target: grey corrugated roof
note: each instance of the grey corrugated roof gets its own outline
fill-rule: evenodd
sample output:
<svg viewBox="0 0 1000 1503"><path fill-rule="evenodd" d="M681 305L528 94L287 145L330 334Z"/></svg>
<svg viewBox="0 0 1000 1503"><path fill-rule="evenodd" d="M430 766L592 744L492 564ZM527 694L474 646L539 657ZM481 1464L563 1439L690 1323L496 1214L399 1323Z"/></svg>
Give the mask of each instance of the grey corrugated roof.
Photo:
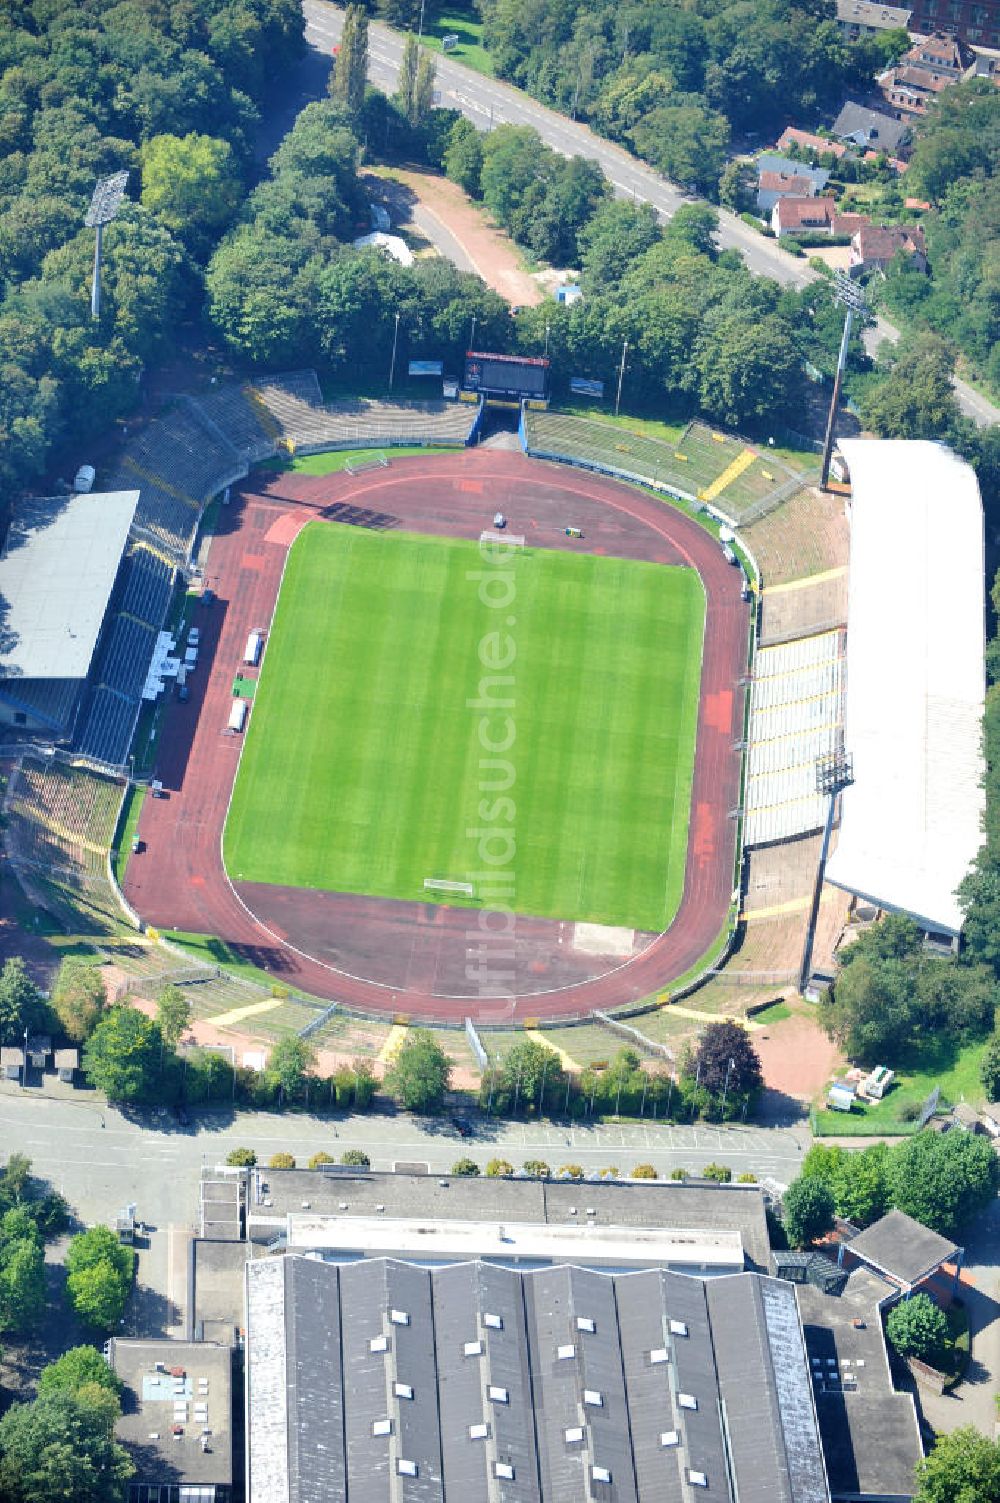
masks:
<svg viewBox="0 0 1000 1503"><path fill-rule="evenodd" d="M869 139L874 128L878 136L870 143L878 150L892 151L910 134L909 123L897 120L886 113L868 108L849 100L843 106L832 127L832 133L836 138L846 139L860 132Z"/></svg>
<svg viewBox="0 0 1000 1503"><path fill-rule="evenodd" d="M0 559L0 679L67 680L86 678L137 504L138 490L28 500L18 505L12 520L4 554Z"/></svg>
<svg viewBox="0 0 1000 1503"><path fill-rule="evenodd" d="M905 1284L917 1282L940 1264L955 1257L959 1250L955 1244L899 1210L892 1210L852 1240L848 1245L851 1253Z"/></svg>
<svg viewBox="0 0 1000 1503"><path fill-rule="evenodd" d="M690 1472L704 1473L706 1501L752 1503L829 1503L794 1289L771 1278L746 1273L707 1281L658 1269L612 1275L563 1264L524 1272L478 1262L432 1269L384 1258L334 1266L289 1254L285 1257L284 1344L269 1329L257 1338L254 1298L248 1301L248 1355L253 1393L275 1393L264 1371L268 1362L287 1373L289 1503L324 1503L342 1496L410 1503L488 1499L493 1503L691 1503ZM249 1289L275 1271L271 1259L248 1268ZM415 1463L416 1476L398 1476L399 1459ZM373 1435L378 1420L392 1421L391 1435ZM412 1399L393 1391L397 1381L412 1386ZM673 1430L680 1443L664 1446L662 1437ZM513 1469L513 1478L496 1475L496 1464ZM250 1435L264 1434L251 1413ZM595 1466L610 1474L610 1481L597 1480ZM485 1425L486 1436L470 1434L470 1427Z"/></svg>

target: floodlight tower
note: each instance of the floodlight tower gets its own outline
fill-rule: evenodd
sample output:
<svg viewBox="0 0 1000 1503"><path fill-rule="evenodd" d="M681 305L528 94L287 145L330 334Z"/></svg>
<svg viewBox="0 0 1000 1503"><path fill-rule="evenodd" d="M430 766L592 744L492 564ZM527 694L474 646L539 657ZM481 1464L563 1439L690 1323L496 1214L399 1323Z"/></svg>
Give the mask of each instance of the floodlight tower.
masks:
<svg viewBox="0 0 1000 1503"><path fill-rule="evenodd" d="M853 318L855 314L863 314L867 308L864 290L843 271L836 273L834 289L834 300L845 307L845 319L828 418L824 445L821 478L821 487L825 488L828 482L833 444L835 421Z"/></svg>
<svg viewBox="0 0 1000 1503"><path fill-rule="evenodd" d="M819 758L816 763L816 791L828 799L827 812L810 913L799 976L799 990L804 994L809 984L816 927L838 795L854 781L852 756L841 745L834 752Z"/></svg>
<svg viewBox="0 0 1000 1503"><path fill-rule="evenodd" d="M85 225L96 229L95 251L91 299L91 318L97 320L100 315L100 279L103 227L116 218L130 174L124 170L98 181L85 220Z"/></svg>

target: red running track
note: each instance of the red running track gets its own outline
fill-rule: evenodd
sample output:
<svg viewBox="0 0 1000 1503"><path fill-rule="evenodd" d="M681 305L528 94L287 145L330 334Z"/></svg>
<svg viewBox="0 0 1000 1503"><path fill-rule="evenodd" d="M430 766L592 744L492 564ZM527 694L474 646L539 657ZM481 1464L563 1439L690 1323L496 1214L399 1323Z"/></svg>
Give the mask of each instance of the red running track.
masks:
<svg viewBox="0 0 1000 1503"><path fill-rule="evenodd" d="M730 813L738 803L744 694L738 684L746 668L747 608L741 601L739 572L727 564L716 541L690 517L637 490L579 471L495 449L396 461L388 470L316 478L292 474L253 478L222 515L205 578L218 599L195 615L203 636L190 702L167 701L157 771L169 796L145 802L139 830L146 849L128 863L125 894L147 924L217 936L243 958L307 992L367 1012L450 1022L569 1018L631 1004L668 985L698 962L723 928L732 894L736 828ZM707 613L685 889L676 918L664 934L636 934L632 957L584 954L573 947L573 923L517 918L513 968L469 977L470 947L482 942L468 910L230 882L221 861L221 837L242 739L224 733L246 635L271 620L289 545L303 524L323 514L347 522L477 538L499 507L508 515L510 529L538 546L571 548L697 567L707 590ZM581 526L583 542L566 539L563 527Z"/></svg>

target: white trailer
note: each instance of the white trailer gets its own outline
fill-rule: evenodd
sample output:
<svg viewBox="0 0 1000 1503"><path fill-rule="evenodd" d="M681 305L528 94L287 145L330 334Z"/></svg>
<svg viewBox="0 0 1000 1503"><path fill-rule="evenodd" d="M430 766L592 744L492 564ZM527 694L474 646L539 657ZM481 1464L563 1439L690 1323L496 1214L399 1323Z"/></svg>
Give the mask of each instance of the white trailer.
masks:
<svg viewBox="0 0 1000 1503"><path fill-rule="evenodd" d="M263 632L254 629L249 635L246 643L243 661L245 665L256 667L259 664L263 645Z"/></svg>
<svg viewBox="0 0 1000 1503"><path fill-rule="evenodd" d="M249 704L247 700L236 698L232 703L227 725L227 730L233 734L239 734L244 731L248 714Z"/></svg>

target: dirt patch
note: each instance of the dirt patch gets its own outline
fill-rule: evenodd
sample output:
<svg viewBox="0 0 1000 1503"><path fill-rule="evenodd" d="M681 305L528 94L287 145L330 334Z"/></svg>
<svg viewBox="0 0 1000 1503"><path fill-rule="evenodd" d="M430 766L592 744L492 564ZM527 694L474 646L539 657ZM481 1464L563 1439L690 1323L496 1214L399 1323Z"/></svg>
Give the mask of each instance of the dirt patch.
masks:
<svg viewBox="0 0 1000 1503"><path fill-rule="evenodd" d="M517 248L503 231L491 225L484 211L472 203L461 187L443 177L417 171L392 169L391 176L379 174L398 226L428 240L438 251L463 269L471 269L512 305L535 305L543 302L544 292L536 280L523 268Z"/></svg>
<svg viewBox="0 0 1000 1503"><path fill-rule="evenodd" d="M834 1074L839 1060L839 1051L811 1016L800 1013L753 1035L753 1042L761 1058L765 1083L768 1088L804 1101L811 1101Z"/></svg>

